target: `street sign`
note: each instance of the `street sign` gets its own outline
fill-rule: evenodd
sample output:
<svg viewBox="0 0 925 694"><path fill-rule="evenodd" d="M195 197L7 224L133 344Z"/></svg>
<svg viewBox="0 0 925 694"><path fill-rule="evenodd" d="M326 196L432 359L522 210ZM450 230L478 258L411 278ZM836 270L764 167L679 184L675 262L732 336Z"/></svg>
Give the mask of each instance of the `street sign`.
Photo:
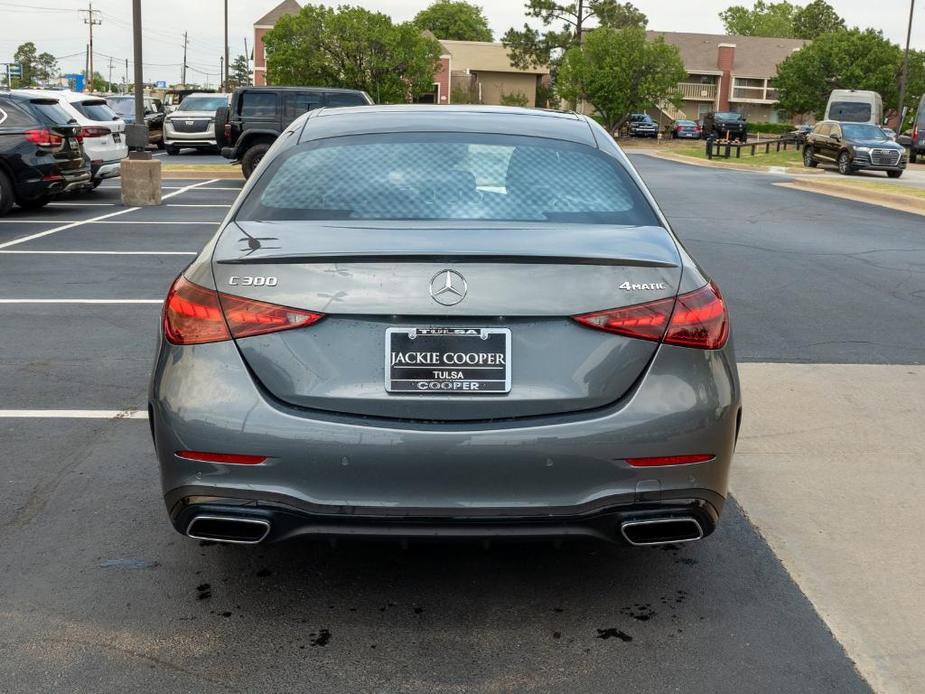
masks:
<svg viewBox="0 0 925 694"><path fill-rule="evenodd" d="M9 63L8 66L8 73L9 77L14 78L22 78L22 65L18 63Z"/></svg>
<svg viewBox="0 0 925 694"><path fill-rule="evenodd" d="M155 87L159 89L163 89L167 87L167 82L165 81L156 81L155 86Z"/></svg>

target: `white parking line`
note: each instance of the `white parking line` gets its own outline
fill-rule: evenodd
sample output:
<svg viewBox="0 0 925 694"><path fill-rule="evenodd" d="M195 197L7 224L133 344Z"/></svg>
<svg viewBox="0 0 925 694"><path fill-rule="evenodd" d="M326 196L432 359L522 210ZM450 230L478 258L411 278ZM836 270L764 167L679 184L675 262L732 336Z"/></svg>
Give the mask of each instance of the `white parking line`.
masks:
<svg viewBox="0 0 925 694"><path fill-rule="evenodd" d="M0 255L7 254L32 255L188 255L193 256L198 254L194 251L95 251L43 250L0 250Z"/></svg>
<svg viewBox="0 0 925 694"><path fill-rule="evenodd" d="M0 299L0 304L89 304L93 305L108 304L160 304L164 301L160 299L141 299L137 300L129 299Z"/></svg>
<svg viewBox="0 0 925 694"><path fill-rule="evenodd" d="M70 202L52 202L47 204L47 206L52 207L84 206L113 206L117 203L86 202L81 202L74 201Z"/></svg>
<svg viewBox="0 0 925 694"><path fill-rule="evenodd" d="M168 204L167 207L195 208L228 208L232 205L228 204Z"/></svg>
<svg viewBox="0 0 925 694"><path fill-rule="evenodd" d="M147 420L148 416L147 411L132 409L124 410L0 410L0 418L62 418L85 419L122 419Z"/></svg>
<svg viewBox="0 0 925 694"><path fill-rule="evenodd" d="M141 209L140 207L131 207L89 219L70 223L24 237L0 244L0 250L59 232L71 229L85 224L97 222L134 211ZM220 179L211 179L186 186L166 195L162 197L162 200L176 196L195 188L219 181Z"/></svg>

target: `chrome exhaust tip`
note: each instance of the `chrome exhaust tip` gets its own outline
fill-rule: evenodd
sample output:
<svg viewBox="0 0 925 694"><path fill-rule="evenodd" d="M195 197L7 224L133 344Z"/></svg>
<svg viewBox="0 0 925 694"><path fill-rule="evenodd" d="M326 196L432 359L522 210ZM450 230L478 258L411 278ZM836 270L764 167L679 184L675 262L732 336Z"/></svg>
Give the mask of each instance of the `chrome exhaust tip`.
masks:
<svg viewBox="0 0 925 694"><path fill-rule="evenodd" d="M695 541L704 538L703 529L698 521L691 517L679 517L677 518L656 518L624 521L620 527L621 533L628 543L634 546L655 546L667 544L675 544Z"/></svg>
<svg viewBox="0 0 925 694"><path fill-rule="evenodd" d="M251 518L228 516L204 515L197 515L192 519L187 527L186 534L189 538L236 544L256 544L262 541L269 535L271 526L269 521L261 518Z"/></svg>

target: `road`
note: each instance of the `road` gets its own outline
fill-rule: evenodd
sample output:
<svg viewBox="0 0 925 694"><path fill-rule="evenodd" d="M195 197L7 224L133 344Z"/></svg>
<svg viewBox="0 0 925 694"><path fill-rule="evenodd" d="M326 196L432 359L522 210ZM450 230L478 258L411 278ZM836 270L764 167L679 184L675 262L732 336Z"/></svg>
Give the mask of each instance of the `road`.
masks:
<svg viewBox="0 0 925 694"><path fill-rule="evenodd" d="M346 543L335 547L307 542L249 548L195 542L177 535L167 523L147 423L124 412L143 407L161 300L174 277L211 235L241 183L224 181L165 181L165 207L122 212L112 183L91 195L0 219L0 447L4 452L0 498L0 617L6 628L0 639L0 681L15 691L268 691L359 692L562 691L854 692L870 690L810 600L734 500L716 533L701 544L646 550L584 544L460 545ZM707 170L639 157L634 159L685 242L726 291L743 368L816 364L917 364L925 360L925 324L911 316L912 299L924 295L922 218L776 187L773 177Z"/></svg>

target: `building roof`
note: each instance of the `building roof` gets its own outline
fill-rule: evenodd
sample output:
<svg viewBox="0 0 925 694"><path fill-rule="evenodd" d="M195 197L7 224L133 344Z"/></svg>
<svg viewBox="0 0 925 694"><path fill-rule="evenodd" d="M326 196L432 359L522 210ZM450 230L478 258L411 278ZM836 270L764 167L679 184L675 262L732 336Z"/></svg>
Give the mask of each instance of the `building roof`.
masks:
<svg viewBox="0 0 925 694"><path fill-rule="evenodd" d="M686 68L692 72L702 71L713 72L718 70L717 61L718 45L723 44L735 44L735 55L732 73L748 77L772 77L776 75L778 65L795 51L801 48L808 42L800 39L774 38L762 37L671 32L647 31L649 40L661 35L666 42L678 48Z"/></svg>
<svg viewBox="0 0 925 694"><path fill-rule="evenodd" d="M273 26L282 16L298 14L302 8L296 0L284 0L261 18L254 22L254 26Z"/></svg>
<svg viewBox="0 0 925 694"><path fill-rule="evenodd" d="M518 73L527 74L547 74L549 71L547 67L521 69L512 65L507 50L501 42L495 42L439 40L445 51L451 55L453 71L463 70Z"/></svg>

